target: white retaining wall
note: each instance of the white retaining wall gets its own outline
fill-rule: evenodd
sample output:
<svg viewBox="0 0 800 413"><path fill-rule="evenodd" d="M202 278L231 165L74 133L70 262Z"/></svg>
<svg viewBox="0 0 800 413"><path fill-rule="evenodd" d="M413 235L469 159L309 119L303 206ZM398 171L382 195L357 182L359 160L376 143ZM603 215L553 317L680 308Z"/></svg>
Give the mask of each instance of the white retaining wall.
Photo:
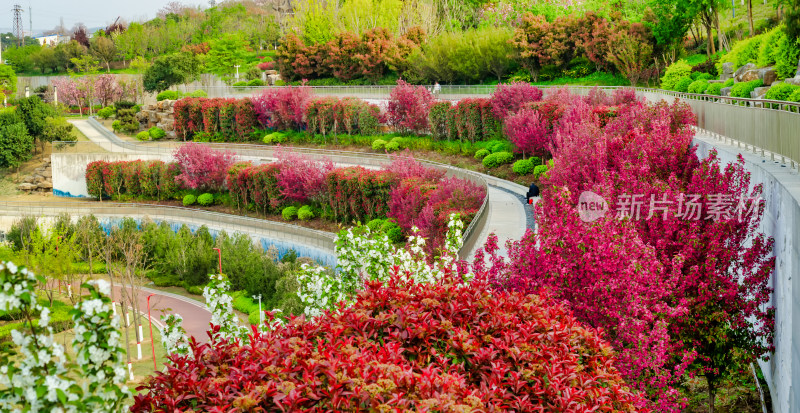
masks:
<svg viewBox="0 0 800 413"><path fill-rule="evenodd" d="M751 185L762 184L765 209L759 231L774 239L775 269L772 280L772 304L776 310L775 329L775 352L767 362L759 362L769 385L774 413L790 413L800 411L800 398L795 390L800 388L800 202L800 177L797 172L779 163L703 134L698 134L694 140L698 147L698 156L705 158L712 149L716 149L722 164L736 162L738 155L742 154L746 162L746 169L751 173ZM798 328L794 328L794 321L798 321Z"/></svg>

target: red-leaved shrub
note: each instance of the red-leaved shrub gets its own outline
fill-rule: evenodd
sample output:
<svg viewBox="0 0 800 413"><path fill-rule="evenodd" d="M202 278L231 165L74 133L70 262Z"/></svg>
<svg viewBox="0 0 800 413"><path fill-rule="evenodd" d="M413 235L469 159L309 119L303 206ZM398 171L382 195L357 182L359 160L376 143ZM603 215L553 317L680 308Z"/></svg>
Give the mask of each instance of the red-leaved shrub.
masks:
<svg viewBox="0 0 800 413"><path fill-rule="evenodd" d="M434 103L434 97L425 87L412 85L402 80L398 80L397 85L392 89L388 106L388 122L399 131L404 133L408 132L423 133L428 130L429 123L428 118L431 105Z"/></svg>
<svg viewBox="0 0 800 413"><path fill-rule="evenodd" d="M411 284L400 281L397 273L385 284L369 283L350 306L311 321L296 317L286 325L259 332L254 329L248 346L214 339L207 345L192 340L190 355L173 357L165 372L157 372L140 387L131 412L216 411L301 411L323 409L338 411L396 410L423 411L581 411L614 412L636 410L642 397L629 389L616 369L613 350L594 329L582 326L567 310L546 295L529 295L492 289L480 275L470 283L446 280L435 284Z"/></svg>
<svg viewBox="0 0 800 413"><path fill-rule="evenodd" d="M181 174L177 176L177 179L189 188L215 191L223 188L228 169L235 163L236 157L234 153L229 151L217 151L212 149L207 145L190 142L180 147L174 154L176 161L180 166Z"/></svg>
<svg viewBox="0 0 800 413"><path fill-rule="evenodd" d="M302 130L306 124L305 121L305 115L306 107L313 97L310 87L300 87L294 87L267 89L260 94L251 98L255 112L259 120L263 127L279 130Z"/></svg>
<svg viewBox="0 0 800 413"><path fill-rule="evenodd" d="M326 179L328 194L328 201L322 205L324 211L339 222L351 222L356 221L365 222L377 218L383 218L387 216L390 193L393 182L393 174L389 172L368 170L362 167L337 168L327 175Z"/></svg>
<svg viewBox="0 0 800 413"><path fill-rule="evenodd" d="M502 84L498 85L491 98L492 112L497 119L503 120L511 114L515 113L531 102L535 102L541 100L543 93L540 89L528 83L522 82L516 82L508 84Z"/></svg>
<svg viewBox="0 0 800 413"><path fill-rule="evenodd" d="M538 110L532 109L523 109L506 118L505 123L505 133L514 145L514 152L526 155L531 155L542 156L550 143L551 131L544 117Z"/></svg>
<svg viewBox="0 0 800 413"><path fill-rule="evenodd" d="M326 189L326 177L335 168L332 160L315 161L300 153L284 149L279 146L275 152L279 169L277 176L277 183L284 198L296 202L304 203L310 200L319 202L327 197Z"/></svg>

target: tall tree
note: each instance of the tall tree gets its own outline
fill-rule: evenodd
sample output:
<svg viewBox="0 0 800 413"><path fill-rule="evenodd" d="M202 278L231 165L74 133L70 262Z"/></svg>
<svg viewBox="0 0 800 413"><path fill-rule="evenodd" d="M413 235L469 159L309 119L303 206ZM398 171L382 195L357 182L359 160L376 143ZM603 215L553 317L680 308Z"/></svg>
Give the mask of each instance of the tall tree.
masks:
<svg viewBox="0 0 800 413"><path fill-rule="evenodd" d="M104 36L96 36L93 40L91 46L91 50L94 55L104 63L107 69L107 73L110 73L110 62L117 56L117 50L112 39Z"/></svg>

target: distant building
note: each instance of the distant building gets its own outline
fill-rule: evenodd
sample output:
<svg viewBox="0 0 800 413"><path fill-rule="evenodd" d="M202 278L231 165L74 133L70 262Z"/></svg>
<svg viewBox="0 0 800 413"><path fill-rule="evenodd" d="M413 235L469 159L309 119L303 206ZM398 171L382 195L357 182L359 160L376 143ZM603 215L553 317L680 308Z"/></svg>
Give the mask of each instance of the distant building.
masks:
<svg viewBox="0 0 800 413"><path fill-rule="evenodd" d="M41 46L49 46L53 47L59 44L66 43L70 42L70 36L63 35L57 34L50 34L44 35L34 37L34 39L38 41Z"/></svg>

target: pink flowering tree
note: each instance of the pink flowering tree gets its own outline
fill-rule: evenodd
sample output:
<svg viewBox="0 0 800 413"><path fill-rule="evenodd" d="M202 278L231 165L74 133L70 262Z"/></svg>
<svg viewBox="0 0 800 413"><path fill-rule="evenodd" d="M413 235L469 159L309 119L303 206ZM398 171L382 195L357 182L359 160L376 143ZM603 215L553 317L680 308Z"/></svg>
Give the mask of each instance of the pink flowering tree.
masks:
<svg viewBox="0 0 800 413"><path fill-rule="evenodd" d="M423 133L429 129L429 120L428 120L430 108L434 101L433 95L424 87L411 85L402 80L398 80L397 85L392 89L388 106L388 119L389 123L402 133Z"/></svg>
<svg viewBox="0 0 800 413"><path fill-rule="evenodd" d="M492 111L496 118L501 120L521 110L528 103L538 101L542 99L543 93L540 89L528 83L522 82L514 82L514 83L498 85L491 98Z"/></svg>
<svg viewBox="0 0 800 413"><path fill-rule="evenodd" d="M120 99L122 95L123 91L117 81L116 76L109 74L97 75L94 80L94 96L104 107Z"/></svg>
<svg viewBox="0 0 800 413"><path fill-rule="evenodd" d="M59 101L71 106L78 106L80 114L82 115L82 107L86 99L86 93L85 89L79 87L75 80L68 77L56 77L51 80L52 86L56 87L58 91L58 97Z"/></svg>
<svg viewBox="0 0 800 413"><path fill-rule="evenodd" d="M228 169L238 160L233 152L212 150L208 145L191 142L181 146L175 153L174 157L180 168L181 173L176 177L176 181L190 188L211 191L217 191L224 188Z"/></svg>
<svg viewBox="0 0 800 413"><path fill-rule="evenodd" d="M309 201L322 202L327 196L326 176L335 168L333 163L329 158L322 161L315 161L300 153L277 146L275 153L279 167L279 171L276 176L281 193L286 199L302 203Z"/></svg>

